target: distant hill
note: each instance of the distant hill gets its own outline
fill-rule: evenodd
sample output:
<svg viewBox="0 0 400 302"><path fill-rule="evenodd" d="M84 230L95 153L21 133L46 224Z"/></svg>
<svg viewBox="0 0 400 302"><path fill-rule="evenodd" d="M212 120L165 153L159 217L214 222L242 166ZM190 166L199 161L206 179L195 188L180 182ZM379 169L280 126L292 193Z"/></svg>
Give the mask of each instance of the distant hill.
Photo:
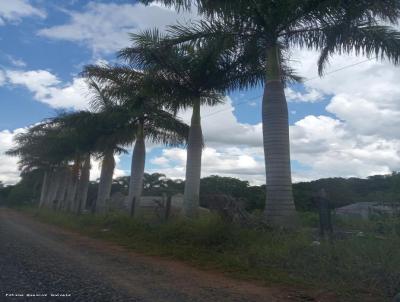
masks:
<svg viewBox="0 0 400 302"><path fill-rule="evenodd" d="M395 202L400 203L400 172L394 172L389 175L379 175L371 176L365 179L355 178L331 178L321 179L310 182L303 182L294 184L294 196L297 208L303 210L308 210L313 209L312 198L313 194L323 188L325 189L328 195L328 199L332 202L335 208L352 203L359 202Z"/></svg>

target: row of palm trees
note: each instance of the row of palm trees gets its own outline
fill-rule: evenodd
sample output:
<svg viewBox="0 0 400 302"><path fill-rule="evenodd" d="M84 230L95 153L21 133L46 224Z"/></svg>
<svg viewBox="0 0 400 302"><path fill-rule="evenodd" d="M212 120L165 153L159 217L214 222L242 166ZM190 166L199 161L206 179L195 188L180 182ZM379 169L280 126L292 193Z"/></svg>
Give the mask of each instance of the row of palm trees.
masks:
<svg viewBox="0 0 400 302"><path fill-rule="evenodd" d="M20 168L26 171L34 169L40 169L44 171L43 182L39 206L45 206L57 209L65 209L78 213L86 208L86 204L92 157L101 159L101 171L96 202L93 210L97 213L105 213L107 209L107 202L110 198L111 189L115 165L114 155L120 153L126 153L125 147L135 142L135 146L132 160L135 173L131 176L130 195L140 200L141 189L144 170L145 148L144 139L171 145L180 145L184 144L188 135L188 126L181 121L174 115L162 108L160 101L150 94L145 94L144 85L140 84L136 90L126 90L128 86L132 89L137 83L141 83L144 78L142 73L130 70L136 82L127 79L123 83L116 77L113 83L109 79L109 85L103 85L88 76L88 84L91 90L91 111L83 111L68 113L63 113L54 118L48 119L30 128L26 132L15 136L16 146L8 151L9 155L20 156ZM107 67L107 71L114 75L120 69ZM98 71L104 71L106 67L98 67ZM136 208L133 203L132 209Z"/></svg>
<svg viewBox="0 0 400 302"><path fill-rule="evenodd" d="M301 80L290 67L290 51L296 47L319 50L318 68L321 76L330 57L335 53L352 53L385 58L398 65L400 58L400 33L393 27L400 17L400 0L215 0L160 0L163 4L181 9L197 9L203 20L189 25L172 25L164 35L155 29L132 35L132 46L119 51L120 65L87 66L83 72L93 92L92 111L67 114L45 122L29 129L28 133L17 137L18 146L9 153L21 156L21 165L28 167L34 166L46 168L52 176L44 184L44 204L59 197L50 183L65 174L62 188L68 187L69 196L61 193L75 210L84 204L80 182L86 182L87 162L91 155L102 157L102 167L96 208L98 212L105 212L105 201L109 198L113 171L115 166L114 156L115 152L126 152L123 147L135 142L132 159L131 180L128 197L133 214L137 212L142 188L145 159L145 141L150 140L168 145L178 145L187 144L187 159L184 198L184 213L190 217L196 217L198 207L203 141L201 123L201 105L216 105L224 100L224 95L232 90L260 86L264 87L262 117L267 189L265 215L267 222L285 227L295 224L296 219L291 180L288 113L284 90L288 82ZM48 135L53 140L54 131L73 145L59 150L47 143L37 150L35 146ZM191 108L193 112L189 128L176 117L179 110ZM141 0L147 4L155 1Z"/></svg>

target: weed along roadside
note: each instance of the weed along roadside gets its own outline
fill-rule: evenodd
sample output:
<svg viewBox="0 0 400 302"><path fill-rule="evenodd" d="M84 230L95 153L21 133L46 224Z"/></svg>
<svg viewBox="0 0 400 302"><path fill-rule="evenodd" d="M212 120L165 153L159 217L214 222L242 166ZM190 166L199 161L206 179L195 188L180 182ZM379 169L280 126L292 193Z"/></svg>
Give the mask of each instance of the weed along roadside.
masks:
<svg viewBox="0 0 400 302"><path fill-rule="evenodd" d="M314 223L309 217L303 219L304 226L300 232L275 231L246 228L224 222L218 217L210 214L195 220L175 219L168 222L158 223L144 219L135 219L119 214L95 215L75 215L47 210L39 210L24 206L18 210L46 224L53 224L95 238L113 242L126 248L148 255L160 256L183 261L202 269L219 271L236 278L248 280L255 280L264 284L276 284L296 286L324 292L331 292L338 296L340 301L357 301L352 294L356 292L372 301L384 301L394 296L400 279L400 255L396 252L400 242L400 238L394 233L390 222L386 226L387 233L383 236L378 234L382 230L381 221L361 224L355 221L341 221L341 227L351 229L356 225L359 230L363 230L363 235L345 236L334 241L324 240L315 244L315 229L308 227Z"/></svg>

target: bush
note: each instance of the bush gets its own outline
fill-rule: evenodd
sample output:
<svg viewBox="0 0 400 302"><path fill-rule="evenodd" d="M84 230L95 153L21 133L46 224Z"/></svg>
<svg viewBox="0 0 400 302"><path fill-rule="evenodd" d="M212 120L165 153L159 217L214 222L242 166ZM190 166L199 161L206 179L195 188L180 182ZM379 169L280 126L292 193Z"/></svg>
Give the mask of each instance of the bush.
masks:
<svg viewBox="0 0 400 302"><path fill-rule="evenodd" d="M21 185L17 184L17 185L13 186L8 195L6 200L6 204L14 206L31 204L33 201L34 196L32 194L32 189L26 186Z"/></svg>
<svg viewBox="0 0 400 302"><path fill-rule="evenodd" d="M318 228L319 226L319 214L316 212L298 212L298 214L300 218L301 224L306 227Z"/></svg>

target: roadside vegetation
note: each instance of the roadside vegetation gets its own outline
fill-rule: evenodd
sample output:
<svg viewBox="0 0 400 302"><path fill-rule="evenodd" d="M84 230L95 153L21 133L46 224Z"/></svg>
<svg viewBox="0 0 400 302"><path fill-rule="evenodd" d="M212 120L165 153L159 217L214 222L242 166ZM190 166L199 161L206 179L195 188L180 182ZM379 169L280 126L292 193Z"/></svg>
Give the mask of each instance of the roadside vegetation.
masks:
<svg viewBox="0 0 400 302"><path fill-rule="evenodd" d="M338 238L332 242L328 240L317 241L318 235L315 225L318 220L315 213L301 214L303 227L299 232L278 231L266 228L260 229L244 228L237 225L226 223L217 216L209 214L195 220L175 219L168 222L156 222L152 219L132 219L128 216L117 213L110 213L106 215L76 215L29 207L19 207L19 209L41 221L69 229L92 237L111 241L138 252L180 260L205 269L217 270L234 277L249 280L256 280L266 285L280 284L314 290L321 293L326 292L334 292L340 301L390 301L400 286L400 255L397 250L400 243L400 219L378 219L370 221L335 221ZM344 230L352 232L346 234Z"/></svg>
<svg viewBox="0 0 400 302"><path fill-rule="evenodd" d="M320 187L326 188L332 198L333 208L356 201L389 200L398 200L396 193L398 188L399 173L383 176L373 176L366 179L326 179L294 185L295 202L298 209L302 227L295 231L280 231L266 226L248 227L226 222L215 213L204 213L197 219L187 219L176 216L167 222L151 214L144 217L132 219L128 214L115 211L102 215L93 215L86 211L79 216L71 212L55 211L46 208L38 209L37 205L40 195L41 173L32 172L24 174L19 184L12 186L1 186L0 191L1 203L20 210L43 222L69 229L92 237L111 241L138 252L181 260L204 269L217 270L234 277L257 281L266 284L281 284L337 294L341 301L360 301L360 296L367 301L390 301L400 288L400 255L397 250L400 245L400 218L374 216L369 220L340 218L333 215L334 241L321 240L318 231L319 219L312 193ZM246 181L216 176L201 179L201 202L211 194L225 193L244 201L244 206L256 221L262 216L264 186L250 186ZM166 191L183 193L184 181L167 179L161 174L144 174L143 194L153 196ZM128 193L129 178L123 177L113 181L112 192ZM88 207L97 200L98 182L90 182L88 197Z"/></svg>

